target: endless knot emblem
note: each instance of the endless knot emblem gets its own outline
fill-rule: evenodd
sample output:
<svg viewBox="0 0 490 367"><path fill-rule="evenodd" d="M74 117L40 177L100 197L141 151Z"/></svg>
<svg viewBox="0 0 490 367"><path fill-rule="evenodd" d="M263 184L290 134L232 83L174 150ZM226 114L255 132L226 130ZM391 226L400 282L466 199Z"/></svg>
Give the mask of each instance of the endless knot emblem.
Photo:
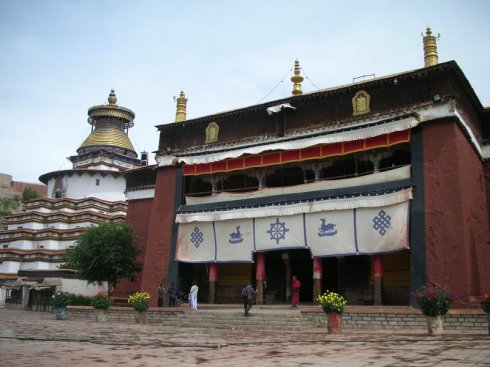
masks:
<svg viewBox="0 0 490 367"><path fill-rule="evenodd" d="M191 241L197 249L200 246L204 239L203 236L203 232L200 231L198 227L195 227L195 228L191 234Z"/></svg>
<svg viewBox="0 0 490 367"><path fill-rule="evenodd" d="M384 235L391 226L391 216L390 216L383 210L381 210L378 214L378 215L373 218L373 228L377 231L382 235Z"/></svg>
<svg viewBox="0 0 490 367"><path fill-rule="evenodd" d="M272 240L276 240L276 244L279 244L280 239L285 239L285 234L290 230L285 227L285 222L280 222L278 218L276 218L276 222L270 223L270 228L271 229L266 232L269 233L271 237L270 239Z"/></svg>

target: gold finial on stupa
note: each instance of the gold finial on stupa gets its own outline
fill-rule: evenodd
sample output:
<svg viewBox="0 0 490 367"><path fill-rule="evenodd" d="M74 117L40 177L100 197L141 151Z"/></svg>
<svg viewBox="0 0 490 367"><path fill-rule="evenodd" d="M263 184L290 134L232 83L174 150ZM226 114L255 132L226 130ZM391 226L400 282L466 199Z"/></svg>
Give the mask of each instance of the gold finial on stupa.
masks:
<svg viewBox="0 0 490 367"><path fill-rule="evenodd" d="M177 102L177 104L175 122L181 122L186 120L186 108L187 100L185 97L184 91L181 91L179 97L177 98L173 97Z"/></svg>
<svg viewBox="0 0 490 367"><path fill-rule="evenodd" d="M432 66L438 64L437 41L440 36L440 34L437 35L437 37L433 35L430 27L427 27L425 37L422 33L423 39L424 55L425 67Z"/></svg>
<svg viewBox="0 0 490 367"><path fill-rule="evenodd" d="M295 61L294 71L294 75L290 78L293 83L293 87L292 94L296 96L296 95L300 95L303 93L301 89L301 83L304 79L300 74L301 69L299 64L299 60L297 58Z"/></svg>
<svg viewBox="0 0 490 367"><path fill-rule="evenodd" d="M111 91L108 98L108 103L112 105L115 105L117 101L116 95L114 89L111 89Z"/></svg>

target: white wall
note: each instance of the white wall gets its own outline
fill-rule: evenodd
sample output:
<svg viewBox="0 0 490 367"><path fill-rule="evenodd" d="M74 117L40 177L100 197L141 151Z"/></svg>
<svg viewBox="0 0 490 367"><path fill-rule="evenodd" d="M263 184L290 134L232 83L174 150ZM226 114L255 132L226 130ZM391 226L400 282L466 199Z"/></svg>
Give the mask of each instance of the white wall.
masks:
<svg viewBox="0 0 490 367"><path fill-rule="evenodd" d="M101 287L90 285L85 281L80 280L76 279L61 279L62 283L62 291L74 294L89 296L94 296L99 292L107 294L107 285L105 284Z"/></svg>
<svg viewBox="0 0 490 367"><path fill-rule="evenodd" d="M83 173L80 177L76 172L70 178L66 173L63 177L63 183L65 190L65 198L80 199L88 197L94 197L109 201L122 201L126 200L124 192L126 187L126 183L123 176L119 174L116 178L111 174L107 174L103 177L101 174L97 173L91 176L87 173ZM56 180L53 176L48 180L48 197L53 198L53 190ZM96 185L96 180L99 180L99 186Z"/></svg>

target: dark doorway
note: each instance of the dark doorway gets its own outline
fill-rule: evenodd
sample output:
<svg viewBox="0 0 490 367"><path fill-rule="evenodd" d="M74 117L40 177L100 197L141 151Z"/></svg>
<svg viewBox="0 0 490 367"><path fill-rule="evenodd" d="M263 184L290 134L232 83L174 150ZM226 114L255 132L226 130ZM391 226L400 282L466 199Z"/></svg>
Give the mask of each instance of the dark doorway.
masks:
<svg viewBox="0 0 490 367"><path fill-rule="evenodd" d="M265 300L266 303L286 303L290 302L289 284L292 276L295 274L302 284L300 295L300 303L311 303L313 300L313 286L312 271L313 263L310 251L305 249L291 250L267 252L265 258L266 277L267 285Z"/></svg>

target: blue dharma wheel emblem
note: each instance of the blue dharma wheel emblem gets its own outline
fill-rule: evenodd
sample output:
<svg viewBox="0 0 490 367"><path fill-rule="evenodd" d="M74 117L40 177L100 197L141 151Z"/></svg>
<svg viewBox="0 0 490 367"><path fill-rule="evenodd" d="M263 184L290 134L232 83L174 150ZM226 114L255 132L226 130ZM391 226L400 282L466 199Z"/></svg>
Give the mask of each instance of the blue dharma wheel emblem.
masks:
<svg viewBox="0 0 490 367"><path fill-rule="evenodd" d="M270 239L276 241L276 245L277 243L278 245L280 240L285 239L285 234L290 230L286 228L285 223L286 222L280 222L278 218L276 218L276 222L270 223L270 230L266 231L271 235Z"/></svg>
<svg viewBox="0 0 490 367"><path fill-rule="evenodd" d="M373 228L377 231L382 235L384 235L391 227L391 216L390 216L383 210L381 210L373 219Z"/></svg>
<svg viewBox="0 0 490 367"><path fill-rule="evenodd" d="M335 230L336 224L330 223L326 223L326 219L325 218L321 218L321 226L317 229L319 230L318 235L319 237L334 236L338 233L336 229Z"/></svg>
<svg viewBox="0 0 490 367"><path fill-rule="evenodd" d="M231 244L235 244L243 242L243 236L240 231L240 226L236 226L236 231L229 234L229 243Z"/></svg>
<svg viewBox="0 0 490 367"><path fill-rule="evenodd" d="M200 231L198 227L195 227L195 228L191 234L191 241L197 249L200 246L204 240L203 236L203 232Z"/></svg>

